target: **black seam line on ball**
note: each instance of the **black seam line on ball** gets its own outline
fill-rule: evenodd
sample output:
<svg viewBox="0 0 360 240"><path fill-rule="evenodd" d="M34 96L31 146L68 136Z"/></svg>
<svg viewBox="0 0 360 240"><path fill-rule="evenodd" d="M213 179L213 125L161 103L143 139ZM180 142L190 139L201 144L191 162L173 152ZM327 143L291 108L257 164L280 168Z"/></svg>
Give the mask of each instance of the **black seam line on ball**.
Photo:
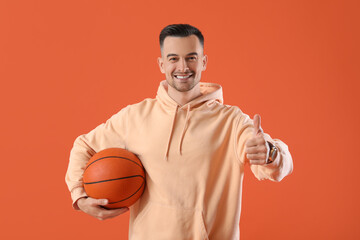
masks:
<svg viewBox="0 0 360 240"><path fill-rule="evenodd" d="M109 204L113 204L121 202L126 200L130 198L136 194L142 187L144 185L145 181L141 184L141 186L136 190L137 191L128 197L119 201L107 203Z"/></svg>
<svg viewBox="0 0 360 240"><path fill-rule="evenodd" d="M129 178L140 177L144 179L145 178L141 175L132 175L134 176L129 176L120 178L110 179L104 180L93 182L84 182L85 185L92 184L101 183L105 182L118 180L125 179Z"/></svg>
<svg viewBox="0 0 360 240"><path fill-rule="evenodd" d="M124 157L114 156L105 156L107 157L103 157L98 159L94 161L85 168L85 170L88 168L94 163L100 160L107 158L119 158L127 160L132 162L139 166L142 170L143 168L141 165L134 161L130 159Z"/></svg>

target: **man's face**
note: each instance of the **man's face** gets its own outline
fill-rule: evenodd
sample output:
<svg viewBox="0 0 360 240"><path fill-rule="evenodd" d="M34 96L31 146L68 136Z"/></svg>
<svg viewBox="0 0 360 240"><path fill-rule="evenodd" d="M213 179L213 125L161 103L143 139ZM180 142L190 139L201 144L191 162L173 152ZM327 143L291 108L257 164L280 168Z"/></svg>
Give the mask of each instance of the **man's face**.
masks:
<svg viewBox="0 0 360 240"><path fill-rule="evenodd" d="M191 35L187 37L166 37L164 40L162 52L162 57L158 57L158 62L161 72L165 74L166 78L168 84L178 91L185 92L190 90L200 82L201 76L201 72L206 69L207 60L207 56L203 54L203 48L199 40L196 35Z"/></svg>

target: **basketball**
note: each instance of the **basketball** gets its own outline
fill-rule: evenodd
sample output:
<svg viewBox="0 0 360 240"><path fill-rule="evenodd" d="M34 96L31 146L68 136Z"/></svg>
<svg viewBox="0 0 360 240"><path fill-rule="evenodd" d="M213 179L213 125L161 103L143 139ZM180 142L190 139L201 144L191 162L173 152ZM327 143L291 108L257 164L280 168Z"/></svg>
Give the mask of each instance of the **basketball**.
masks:
<svg viewBox="0 0 360 240"><path fill-rule="evenodd" d="M86 166L83 177L84 188L88 196L97 199L108 199L108 204L103 207L110 209L125 207L129 207L137 201L143 193L145 186L145 172L142 163L136 155L124 149L118 148L109 148L98 152L92 156Z"/></svg>

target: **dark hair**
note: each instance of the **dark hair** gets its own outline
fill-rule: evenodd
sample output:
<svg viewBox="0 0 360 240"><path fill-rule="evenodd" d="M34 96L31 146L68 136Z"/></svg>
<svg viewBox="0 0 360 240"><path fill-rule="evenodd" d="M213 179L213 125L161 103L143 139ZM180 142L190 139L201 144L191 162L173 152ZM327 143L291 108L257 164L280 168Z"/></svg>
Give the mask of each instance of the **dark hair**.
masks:
<svg viewBox="0 0 360 240"><path fill-rule="evenodd" d="M204 38L201 32L195 27L188 24L171 24L173 25L169 25L162 29L162 30L159 37L160 46L161 50L163 47L163 43L166 37L170 36L177 37L186 37L192 35L196 35L201 43L202 47L204 47Z"/></svg>

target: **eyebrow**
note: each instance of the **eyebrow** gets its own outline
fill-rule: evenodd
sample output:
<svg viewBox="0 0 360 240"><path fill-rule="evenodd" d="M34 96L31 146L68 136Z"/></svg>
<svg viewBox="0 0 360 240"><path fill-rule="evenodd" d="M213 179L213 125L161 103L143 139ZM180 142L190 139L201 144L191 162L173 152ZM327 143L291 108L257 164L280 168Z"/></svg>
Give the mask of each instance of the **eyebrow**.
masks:
<svg viewBox="0 0 360 240"><path fill-rule="evenodd" d="M198 55L198 53L196 52L192 52L190 53L189 53L185 56L194 55ZM171 53L167 55L167 58L173 56L179 56L176 54Z"/></svg>

